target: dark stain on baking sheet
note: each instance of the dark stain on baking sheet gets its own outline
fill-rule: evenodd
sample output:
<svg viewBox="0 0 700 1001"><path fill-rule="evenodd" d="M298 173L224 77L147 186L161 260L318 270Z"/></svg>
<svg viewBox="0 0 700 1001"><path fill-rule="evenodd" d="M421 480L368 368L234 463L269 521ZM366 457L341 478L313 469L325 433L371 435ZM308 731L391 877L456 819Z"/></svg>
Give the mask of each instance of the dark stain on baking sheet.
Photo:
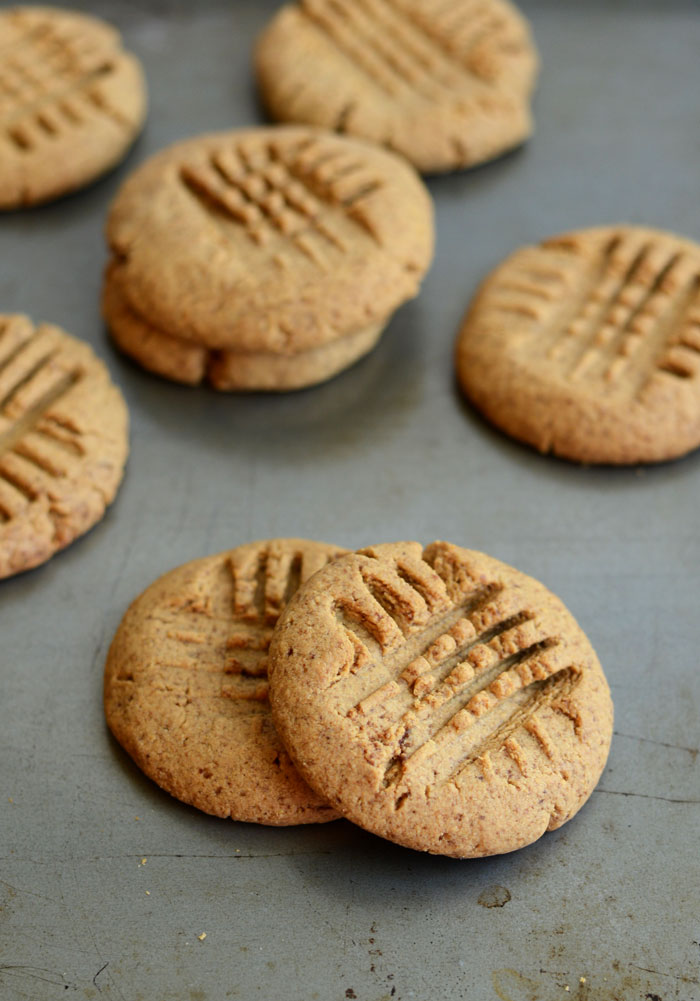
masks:
<svg viewBox="0 0 700 1001"><path fill-rule="evenodd" d="M506 887L495 884L484 889L478 897L478 904L486 908L501 908L511 900L511 893Z"/></svg>
<svg viewBox="0 0 700 1001"><path fill-rule="evenodd" d="M540 969L537 974L526 975L508 967L492 971L492 984L495 997L502 1001L560 1001L563 997L575 1001L700 1001L700 979L693 977L648 969L629 963L625 966L615 961L607 971L584 972Z"/></svg>

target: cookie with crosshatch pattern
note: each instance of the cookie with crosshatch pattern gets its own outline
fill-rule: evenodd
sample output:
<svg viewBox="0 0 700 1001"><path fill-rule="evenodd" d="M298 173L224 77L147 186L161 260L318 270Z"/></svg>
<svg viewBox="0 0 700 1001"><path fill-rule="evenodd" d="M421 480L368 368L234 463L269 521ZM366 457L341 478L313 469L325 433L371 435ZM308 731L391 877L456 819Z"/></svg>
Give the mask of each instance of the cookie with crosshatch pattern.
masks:
<svg viewBox="0 0 700 1001"><path fill-rule="evenodd" d="M579 462L621 464L659 461L678 457L700 445L700 244L672 234L638 226L614 225L568 233L516 251L484 281L464 319L456 348L456 368L463 391L486 417L507 433L540 449Z"/></svg>
<svg viewBox="0 0 700 1001"><path fill-rule="evenodd" d="M335 819L337 813L307 787L294 768L274 729L267 699L267 651L277 617L297 587L344 550L321 543L296 539L277 539L247 544L217 555L195 560L171 571L149 586L130 606L114 638L106 661L104 698L106 719L115 737L145 773L174 797L216 816L273 825L319 822Z"/></svg>
<svg viewBox="0 0 700 1001"><path fill-rule="evenodd" d="M87 345L52 324L34 325L25 315L0 315L0 579L39 565L91 528L103 515L121 481L128 452L128 413L121 393L111 381L107 369Z"/></svg>
<svg viewBox="0 0 700 1001"><path fill-rule="evenodd" d="M43 6L16 6L0 11L0 209L9 209L50 200L89 183L122 159L142 127L146 112L146 85L139 62L123 49L118 31L95 17L68 10Z"/></svg>
<svg viewBox="0 0 700 1001"><path fill-rule="evenodd" d="M412 848L461 858L503 853L522 847L569 820L589 797L605 765L612 733L612 705L606 679L589 641L561 601L537 581L486 555L439 541L424 549L419 543L383 544L337 559L300 590L280 618L270 650L270 697L275 725L300 772L317 792L347 818L375 833Z"/></svg>
<svg viewBox="0 0 700 1001"><path fill-rule="evenodd" d="M117 344L142 365L166 377L193 384L206 380L219 389L297 389L329 378L372 348L395 308L417 293L433 252L432 201L414 170L391 153L314 129L269 127L201 136L175 145L152 158L127 180L112 206L106 231L112 253L103 293L103 311Z"/></svg>
<svg viewBox="0 0 700 1001"><path fill-rule="evenodd" d="M530 100L538 69L538 59L528 24L516 7L504 0L301 0L282 7L262 34L256 49L256 67L263 100L275 120L311 123L351 135L361 136L401 153L423 172L444 171L485 162L522 143L532 132Z"/></svg>

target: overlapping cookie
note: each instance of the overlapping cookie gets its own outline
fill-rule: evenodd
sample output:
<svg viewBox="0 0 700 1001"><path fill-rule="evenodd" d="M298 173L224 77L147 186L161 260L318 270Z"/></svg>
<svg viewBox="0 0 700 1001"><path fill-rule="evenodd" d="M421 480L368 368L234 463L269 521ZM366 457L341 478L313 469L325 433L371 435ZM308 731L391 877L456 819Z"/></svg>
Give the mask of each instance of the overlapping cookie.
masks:
<svg viewBox="0 0 700 1001"><path fill-rule="evenodd" d="M267 650L277 617L299 585L343 551L330 545L295 539L279 539L249 544L178 567L151 585L129 608L111 645L105 669L105 715L113 734L145 773L173 796L212 815L273 825L332 821L338 815L302 781L274 730L267 698Z"/></svg>
<svg viewBox="0 0 700 1001"><path fill-rule="evenodd" d="M105 283L103 311L117 345L141 364L165 377L192 384L206 380L219 389L292 390L327 379L371 349L395 309L416 293L433 253L432 202L416 173L397 157L368 145L311 129L273 127L207 135L178 144L149 159L124 185L111 210L107 230L112 255Z"/></svg>
<svg viewBox="0 0 700 1001"><path fill-rule="evenodd" d="M347 818L375 833L412 848L457 857L472 857L512 851L570 820L590 795L606 762L612 731L612 705L606 680L590 643L562 602L538 582L492 558L445 543L381 545L342 557L319 572L292 600L278 623L270 650L270 698L275 725L299 770L317 792Z"/></svg>
<svg viewBox="0 0 700 1001"><path fill-rule="evenodd" d="M465 317L456 348L456 371L465 394L486 417L509 434L542 450L580 462L623 464L659 461L678 457L700 445L700 245L672 234L642 227L619 225L589 229L557 236L515 252L485 280Z"/></svg>
<svg viewBox="0 0 700 1001"><path fill-rule="evenodd" d="M39 565L93 526L102 516L121 482L128 449L128 414L120 391L112 384L107 369L87 345L49 323L36 326L23 315L0 315L0 579Z"/></svg>
<svg viewBox="0 0 700 1001"><path fill-rule="evenodd" d="M0 11L0 210L47 201L87 184L122 159L142 127L146 112L145 83L139 62L122 48L119 33L103 21L81 13L47 6L15 6Z"/></svg>
<svg viewBox="0 0 700 1001"><path fill-rule="evenodd" d="M527 22L509 0L303 0L283 6L261 36L256 51L256 68L263 98L272 116L279 121L310 123L372 140L403 154L423 172L443 171L484 162L522 143L532 132L530 100L538 68L538 58Z"/></svg>

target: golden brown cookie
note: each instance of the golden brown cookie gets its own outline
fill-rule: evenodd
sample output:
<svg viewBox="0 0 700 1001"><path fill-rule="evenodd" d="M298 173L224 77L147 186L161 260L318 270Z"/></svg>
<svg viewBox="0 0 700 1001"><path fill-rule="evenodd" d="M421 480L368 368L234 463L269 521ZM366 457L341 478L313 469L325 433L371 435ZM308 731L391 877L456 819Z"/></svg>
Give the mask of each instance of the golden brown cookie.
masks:
<svg viewBox="0 0 700 1001"><path fill-rule="evenodd" d="M299 585L343 550L324 544L294 538L251 543L218 555L196 560L169 572L150 586L129 608L110 647L105 670L105 714L114 736L148 776L177 798L215 816L274 825L319 822L335 819L337 813L308 788L295 770L274 729L267 699L267 652L274 625L283 607Z"/></svg>
<svg viewBox="0 0 700 1001"><path fill-rule="evenodd" d="M215 350L165 334L151 325L130 307L116 280L112 279L112 266L106 272L102 300L103 314L110 329L113 339L123 352L148 370L172 380L192 385L207 382L218 390L258 390L281 391L302 388L333 377L372 349L382 333L383 325L373 325L358 333L341 337L327 344L290 355L267 352L240 352L225 349Z"/></svg>
<svg viewBox="0 0 700 1001"><path fill-rule="evenodd" d="M540 449L580 462L623 464L660 461L677 457L700 445L700 245L674 235L642 227L618 225L588 229L555 237L515 252L485 280L466 315L456 347L456 368L461 386L474 405L504 431Z"/></svg>
<svg viewBox="0 0 700 1001"><path fill-rule="evenodd" d="M363 137L402 153L422 172L443 171L484 162L522 143L532 132L530 99L539 64L528 23L509 0L301 0L283 7L262 34L256 50L257 73L263 99L275 120L309 123Z"/></svg>
<svg viewBox="0 0 700 1001"><path fill-rule="evenodd" d="M207 135L178 144L148 160L123 186L110 212L107 234L112 253L103 296L104 313L119 346L146 367L170 378L194 384L206 378L219 389L294 389L326 379L370 349L398 305L416 294L433 252L432 202L425 188L411 167L385 151L313 129L272 127Z"/></svg>
<svg viewBox="0 0 700 1001"><path fill-rule="evenodd" d="M45 6L16 6L0 11L0 210L44 202L87 184L121 160L141 129L146 114L146 95L143 74L138 61L123 49L118 31L101 20L81 13Z"/></svg>
<svg viewBox="0 0 700 1001"><path fill-rule="evenodd" d="M128 450L128 414L120 391L112 384L107 369L87 345L48 323L35 326L23 315L0 315L0 579L39 565L93 526L103 515L121 481Z"/></svg>
<svg viewBox="0 0 700 1001"><path fill-rule="evenodd" d="M300 590L280 619L270 651L270 697L275 725L303 777L329 802L358 825L408 847L458 858L507 852L526 845L570 819L590 795L606 762L612 731L612 706L606 680L590 643L564 605L540 583L488 556L438 541L424 549L417 542L381 545L338 559Z"/></svg>

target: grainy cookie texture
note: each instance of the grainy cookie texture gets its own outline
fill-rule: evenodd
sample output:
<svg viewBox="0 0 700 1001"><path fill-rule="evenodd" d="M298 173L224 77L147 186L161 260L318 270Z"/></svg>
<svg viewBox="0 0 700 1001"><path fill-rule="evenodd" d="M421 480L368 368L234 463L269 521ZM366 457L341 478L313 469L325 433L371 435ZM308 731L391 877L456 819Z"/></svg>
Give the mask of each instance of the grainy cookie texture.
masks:
<svg viewBox="0 0 700 1001"><path fill-rule="evenodd" d="M93 526L101 517L119 487L128 451L128 413L120 391L111 382L107 369L88 346L51 324L35 325L23 315L0 315L0 579L39 565Z"/></svg>
<svg viewBox="0 0 700 1001"><path fill-rule="evenodd" d="M433 252L432 202L416 173L397 157L368 145L311 129L274 127L207 135L175 145L146 162L124 185L111 209L106 231L112 254L106 277L103 304L105 317L119 346L144 366L171 379L193 384L206 380L219 389L293 390L327 379L371 349L396 307L416 294Z"/></svg>
<svg viewBox="0 0 700 1001"><path fill-rule="evenodd" d="M261 36L256 51L257 72L263 99L276 120L306 122L364 137L402 153L422 171L443 171L484 162L523 142L532 132L530 101L539 63L527 21L507 0L302 0L283 6Z"/></svg>
<svg viewBox="0 0 700 1001"><path fill-rule="evenodd" d="M483 283L465 317L456 347L456 370L464 392L485 416L511 435L538 448L579 462L621 464L659 461L678 457L700 445L700 245L672 234L637 226L617 225L589 229L553 237L535 246L522 248L505 260Z"/></svg>
<svg viewBox="0 0 700 1001"><path fill-rule="evenodd" d="M300 590L280 620L270 652L270 697L275 723L299 770L314 788L348 818L371 831L412 848L459 858L511 852L571 819L591 793L606 762L612 731L612 706L606 680L590 643L562 602L538 582L492 558L445 543L381 545L338 559Z"/></svg>
<svg viewBox="0 0 700 1001"><path fill-rule="evenodd" d="M274 730L267 699L267 649L279 613L299 585L343 550L296 538L251 543L225 553L190 562L158 579L129 608L110 647L105 670L105 713L111 731L142 770L172 795L208 813L233 819L275 825L329 821L337 814L302 781Z"/></svg>
<svg viewBox="0 0 700 1001"><path fill-rule="evenodd" d="M81 13L45 6L16 6L0 11L0 210L44 202L85 185L121 160L141 129L146 113L146 94L144 78L138 61L123 49L119 33L103 21Z"/></svg>

